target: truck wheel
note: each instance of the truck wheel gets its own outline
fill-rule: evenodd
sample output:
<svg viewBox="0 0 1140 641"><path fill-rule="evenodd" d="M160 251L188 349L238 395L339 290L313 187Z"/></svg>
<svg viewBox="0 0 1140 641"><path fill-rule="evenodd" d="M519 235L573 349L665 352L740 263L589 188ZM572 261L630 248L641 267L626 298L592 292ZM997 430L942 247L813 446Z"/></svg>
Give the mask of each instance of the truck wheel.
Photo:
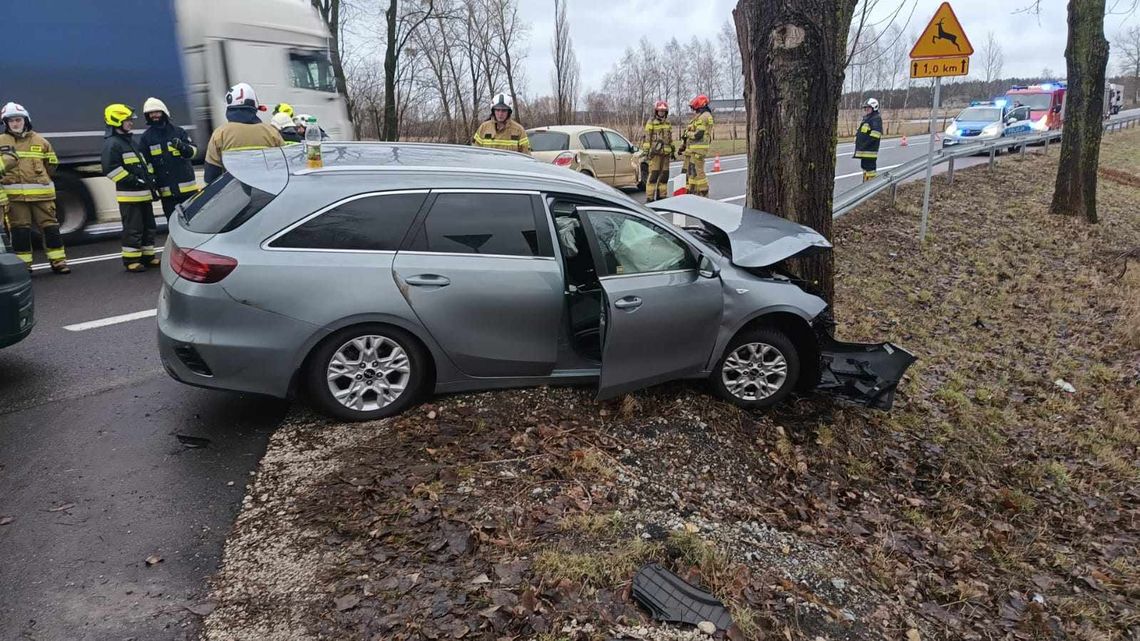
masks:
<svg viewBox="0 0 1140 641"><path fill-rule="evenodd" d="M56 214L65 243L69 243L82 237L87 224L95 218L95 209L93 199L80 178L72 173L60 172L54 179L57 193L56 204Z"/></svg>

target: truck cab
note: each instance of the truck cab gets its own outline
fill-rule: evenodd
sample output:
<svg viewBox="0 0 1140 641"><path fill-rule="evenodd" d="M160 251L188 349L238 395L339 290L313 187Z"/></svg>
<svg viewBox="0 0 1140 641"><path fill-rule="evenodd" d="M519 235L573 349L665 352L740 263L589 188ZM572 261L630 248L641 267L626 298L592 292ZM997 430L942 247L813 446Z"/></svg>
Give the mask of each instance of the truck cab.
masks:
<svg viewBox="0 0 1140 641"><path fill-rule="evenodd" d="M1067 84L1063 81L1033 85L1013 85L1004 97L1010 105L1030 107L1030 118L1033 122L1033 130L1037 132L1060 129L1063 125L1066 100Z"/></svg>

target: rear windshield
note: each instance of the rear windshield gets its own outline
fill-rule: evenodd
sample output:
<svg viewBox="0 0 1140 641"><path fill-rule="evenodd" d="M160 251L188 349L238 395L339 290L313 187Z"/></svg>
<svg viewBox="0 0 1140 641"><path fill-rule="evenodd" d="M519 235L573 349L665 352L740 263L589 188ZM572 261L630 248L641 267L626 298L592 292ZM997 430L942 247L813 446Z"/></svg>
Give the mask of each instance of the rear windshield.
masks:
<svg viewBox="0 0 1140 641"><path fill-rule="evenodd" d="M1052 94L1048 93L1043 93L1039 94L1008 94L1006 97L1010 104L1014 106L1027 106L1034 110L1038 110L1049 109L1052 104Z"/></svg>
<svg viewBox="0 0 1140 641"><path fill-rule="evenodd" d="M1001 112L1000 108L971 107L963 110L956 118L958 121L975 122L995 122L1001 119Z"/></svg>
<svg viewBox="0 0 1140 641"><path fill-rule="evenodd" d="M528 132L528 137L532 151L557 151L568 150L569 146L569 135L561 132L553 132L549 131L545 132L537 131L539 132Z"/></svg>
<svg viewBox="0 0 1140 641"><path fill-rule="evenodd" d="M240 182L229 173L225 173L181 207L180 221L185 228L195 233L223 233L235 229L251 218L273 200L275 195L255 188Z"/></svg>

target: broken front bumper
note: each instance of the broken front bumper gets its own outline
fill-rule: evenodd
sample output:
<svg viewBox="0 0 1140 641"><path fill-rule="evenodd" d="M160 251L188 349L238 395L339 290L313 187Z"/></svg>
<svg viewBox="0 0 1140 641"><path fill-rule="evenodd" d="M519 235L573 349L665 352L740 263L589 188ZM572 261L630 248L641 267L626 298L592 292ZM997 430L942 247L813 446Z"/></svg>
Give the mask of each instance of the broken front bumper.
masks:
<svg viewBox="0 0 1140 641"><path fill-rule="evenodd" d="M816 390L876 409L888 410L892 407L896 390L905 372L918 359L907 351L891 343L866 344L841 342L834 339L827 328L819 327L817 331L820 351L820 380Z"/></svg>

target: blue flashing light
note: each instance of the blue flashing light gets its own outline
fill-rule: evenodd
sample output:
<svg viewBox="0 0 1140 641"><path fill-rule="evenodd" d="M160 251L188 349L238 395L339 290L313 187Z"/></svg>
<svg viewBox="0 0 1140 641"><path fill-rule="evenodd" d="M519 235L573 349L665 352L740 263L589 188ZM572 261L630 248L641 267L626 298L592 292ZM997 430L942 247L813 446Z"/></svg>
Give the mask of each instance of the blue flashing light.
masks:
<svg viewBox="0 0 1140 641"><path fill-rule="evenodd" d="M994 105L999 107L1003 107L1007 105L1008 101L1004 99L999 99L994 101Z"/></svg>
<svg viewBox="0 0 1140 641"><path fill-rule="evenodd" d="M1053 89L1054 88L1052 84L1050 83L1045 83L1039 86L1043 90L1049 91Z"/></svg>

